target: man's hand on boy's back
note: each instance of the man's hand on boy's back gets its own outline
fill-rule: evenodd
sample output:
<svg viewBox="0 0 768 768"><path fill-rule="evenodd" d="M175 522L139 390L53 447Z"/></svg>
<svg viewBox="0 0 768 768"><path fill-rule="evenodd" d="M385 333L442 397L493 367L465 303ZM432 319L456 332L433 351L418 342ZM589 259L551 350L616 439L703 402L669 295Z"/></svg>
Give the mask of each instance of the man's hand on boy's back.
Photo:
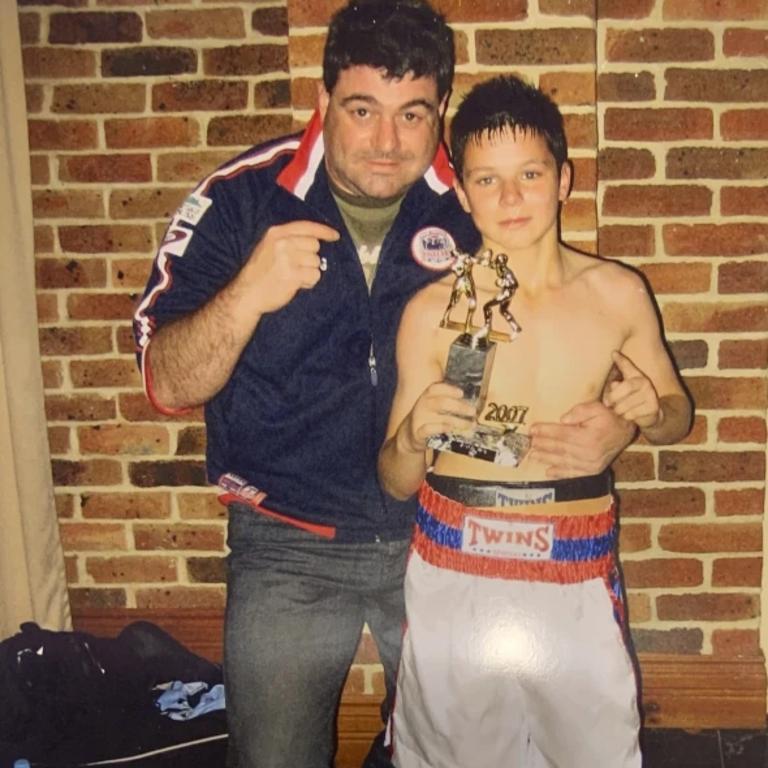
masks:
<svg viewBox="0 0 768 768"><path fill-rule="evenodd" d="M635 424L618 415L610 408L598 400L576 405L562 416L559 423L537 423L532 425L530 431L532 438L530 458L548 466L547 476L553 479L584 476L600 473L609 466L614 460L634 439L637 429Z"/></svg>

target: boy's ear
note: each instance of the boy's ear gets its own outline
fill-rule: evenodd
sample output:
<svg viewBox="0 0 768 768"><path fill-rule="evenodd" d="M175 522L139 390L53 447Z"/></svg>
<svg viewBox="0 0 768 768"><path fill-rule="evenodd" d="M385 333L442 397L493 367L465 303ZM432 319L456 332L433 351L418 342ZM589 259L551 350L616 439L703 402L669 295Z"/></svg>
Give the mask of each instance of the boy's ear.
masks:
<svg viewBox="0 0 768 768"><path fill-rule="evenodd" d="M453 187L456 193L458 199L461 205L465 212L471 213L468 199L466 194L461 183L457 176L453 182Z"/></svg>
<svg viewBox="0 0 768 768"><path fill-rule="evenodd" d="M573 168L570 160L566 160L563 164L560 170L559 191L558 196L559 202L564 202L568 197L572 188L573 178Z"/></svg>

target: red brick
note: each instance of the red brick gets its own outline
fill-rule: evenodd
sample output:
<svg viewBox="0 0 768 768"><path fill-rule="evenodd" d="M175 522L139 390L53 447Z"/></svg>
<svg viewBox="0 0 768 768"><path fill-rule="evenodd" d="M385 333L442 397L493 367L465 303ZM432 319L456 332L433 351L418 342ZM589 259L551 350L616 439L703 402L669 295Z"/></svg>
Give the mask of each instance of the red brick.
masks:
<svg viewBox="0 0 768 768"><path fill-rule="evenodd" d="M597 128L594 114L564 114L564 123L568 146L572 149L577 148L594 149L597 144Z"/></svg>
<svg viewBox="0 0 768 768"><path fill-rule="evenodd" d="M583 191L588 192L594 195L596 189L597 179L597 165L594 158L575 158L571 160L573 172L573 183L572 192L578 192Z"/></svg>
<svg viewBox="0 0 768 768"><path fill-rule="evenodd" d="M590 231L595 229L597 224L596 206L594 198L582 198L570 197L564 203L561 214L561 226L564 231Z"/></svg>
<svg viewBox="0 0 768 768"><path fill-rule="evenodd" d="M647 518L701 516L705 514L706 501L703 489L696 487L684 488L625 489L620 492L620 516L622 520L629 518Z"/></svg>
<svg viewBox="0 0 768 768"><path fill-rule="evenodd" d="M709 356L709 349L707 343L702 340L678 340L668 343L674 360L680 370L700 368L706 367Z"/></svg>
<svg viewBox="0 0 768 768"><path fill-rule="evenodd" d="M121 524L85 523L73 523L61 522L59 528L62 544L65 551L90 551L123 550L127 549L125 527Z"/></svg>
<svg viewBox="0 0 768 768"><path fill-rule="evenodd" d="M738 593L726 594L696 594L660 595L656 600L658 620L697 621L734 621L742 619L753 619L759 616L759 596Z"/></svg>
<svg viewBox="0 0 768 768"><path fill-rule="evenodd" d="M135 77L162 76L186 74L194 74L197 70L197 53L193 48L139 46L110 50L103 50L101 54L101 68L103 77Z"/></svg>
<svg viewBox="0 0 768 768"><path fill-rule="evenodd" d="M635 73L603 73L598 75L597 82L598 99L601 103L610 102L632 102L654 100L656 93L654 75L649 72L639 72Z"/></svg>
<svg viewBox="0 0 768 768"><path fill-rule="evenodd" d="M613 462L613 468L617 483L650 480L655 478L653 455L647 451L635 450L626 450Z"/></svg>
<svg viewBox="0 0 768 768"><path fill-rule="evenodd" d="M621 524L619 531L619 543L618 547L622 555L646 550L651 547L651 532L649 524Z"/></svg>
<svg viewBox="0 0 768 768"><path fill-rule="evenodd" d="M762 516L765 498L764 490L760 489L742 489L730 490L716 489L714 494L715 514L720 517L741 516L741 515Z"/></svg>
<svg viewBox="0 0 768 768"><path fill-rule="evenodd" d="M733 102L765 102L768 98L768 70L763 69L749 70L687 69L668 68L665 73L666 81L665 100L672 101Z"/></svg>
<svg viewBox="0 0 768 768"><path fill-rule="evenodd" d="M650 598L647 594L637 593L627 593L627 611L633 626L639 623L648 622L651 618L651 605Z"/></svg>
<svg viewBox="0 0 768 768"><path fill-rule="evenodd" d="M288 72L288 50L286 45L263 44L261 45L251 45L231 46L205 50L203 54L203 71L205 75L222 76L273 74L277 72Z"/></svg>
<svg viewBox="0 0 768 768"><path fill-rule="evenodd" d="M111 119L105 121L104 127L107 146L115 148L134 148L186 146L195 146L199 140L199 127L197 121L184 117L161 117L159 118Z"/></svg>
<svg viewBox="0 0 768 768"><path fill-rule="evenodd" d="M141 379L136 365L133 360L124 360L112 359L100 360L71 361L70 366L70 376L75 387L82 388L141 387Z"/></svg>
<svg viewBox="0 0 768 768"><path fill-rule="evenodd" d="M688 0L664 0L663 11L663 17L667 20L697 20L712 21L764 19L768 10L768 4L763 0L698 0L694 4Z"/></svg>
<svg viewBox="0 0 768 768"><path fill-rule="evenodd" d="M169 112L242 110L246 108L248 95L248 83L244 81L210 80L191 81L154 84L152 91L152 107L154 111Z"/></svg>
<svg viewBox="0 0 768 768"><path fill-rule="evenodd" d="M731 409L765 409L767 400L766 389L768 385L764 377L699 377L687 376L686 381L698 407L704 409L710 408Z"/></svg>
<svg viewBox="0 0 768 768"><path fill-rule="evenodd" d="M175 454L179 456L190 455L205 455L206 445L206 431L204 427L200 426L193 426L181 429L178 435L177 448Z"/></svg>
<svg viewBox="0 0 768 768"><path fill-rule="evenodd" d="M42 294L38 293L36 296L36 303L38 323L43 324L57 323L60 319L58 308L58 304L56 295L50 294Z"/></svg>
<svg viewBox="0 0 768 768"><path fill-rule="evenodd" d="M143 182L151 181L152 173L150 157L146 154L130 154L122 155L115 153L101 155L59 156L59 172L61 181L68 182L100 183Z"/></svg>
<svg viewBox="0 0 768 768"><path fill-rule="evenodd" d="M567 27L565 28L533 29L478 29L475 34L476 59L478 64L496 66L524 66L551 65L594 64L596 54L594 29Z"/></svg>
<svg viewBox="0 0 768 768"><path fill-rule="evenodd" d="M766 423L763 417L724 417L718 424L718 440L727 443L766 443Z"/></svg>
<svg viewBox="0 0 768 768"><path fill-rule="evenodd" d="M752 140L763 140L768 139L768 109L756 109L727 110L721 115L720 126L722 138L729 141Z"/></svg>
<svg viewBox="0 0 768 768"><path fill-rule="evenodd" d="M651 558L640 561L623 559L622 568L627 588L687 587L697 586L703 584L703 567L701 561L693 559L681 558Z"/></svg>
<svg viewBox="0 0 768 768"><path fill-rule="evenodd" d="M291 131L292 124L290 115L244 115L240 116L213 117L208 124L207 143L211 146L239 145L244 146L252 145Z"/></svg>
<svg viewBox="0 0 768 768"><path fill-rule="evenodd" d="M115 405L113 400L94 395L50 395L45 398L45 407L46 415L49 421L101 421L115 417Z"/></svg>
<svg viewBox="0 0 768 768"><path fill-rule="evenodd" d="M86 454L92 453L115 456L120 455L145 456L155 454L167 454L169 446L168 430L163 427L146 425L138 426L127 424L100 424L93 427L78 427L77 434L81 453Z"/></svg>
<svg viewBox="0 0 768 768"><path fill-rule="evenodd" d="M40 42L40 32L41 22L40 14L29 12L23 12L18 14L19 30L22 45L27 46Z"/></svg>
<svg viewBox="0 0 768 768"><path fill-rule="evenodd" d="M142 84L90 83L86 85L54 85L51 109L54 113L100 114L130 113L144 111L146 100L146 87Z"/></svg>
<svg viewBox="0 0 768 768"><path fill-rule="evenodd" d="M696 262L688 263L664 263L644 264L642 270L651 283L655 294L672 294L701 293L709 291L711 280L712 269L710 265Z"/></svg>
<svg viewBox="0 0 768 768"><path fill-rule="evenodd" d="M97 610L121 608L125 608L127 604L125 589L119 588L72 588L68 589L70 607L74 613L90 610Z"/></svg>
<svg viewBox="0 0 768 768"><path fill-rule="evenodd" d="M22 49L23 68L26 79L46 78L57 79L76 79L93 77L97 74L96 67L96 56L94 51L46 47L27 47Z"/></svg>
<svg viewBox="0 0 768 768"><path fill-rule="evenodd" d="M111 219L119 219L148 218L168 220L187 196L188 190L168 187L153 187L149 189L119 189L110 191L109 206L109 211Z"/></svg>
<svg viewBox="0 0 768 768"><path fill-rule="evenodd" d="M65 258L37 258L35 262L36 283L39 288L47 288L51 289L80 287L97 288L106 287L106 266L103 259L89 258L77 259Z"/></svg>
<svg viewBox="0 0 768 768"><path fill-rule="evenodd" d="M136 524L134 528L134 542L137 550L205 550L222 551L224 546L224 534L221 526L180 524L170 525L158 525Z"/></svg>
<svg viewBox="0 0 768 768"><path fill-rule="evenodd" d="M64 328L54 327L40 329L39 337L42 355L67 355L100 354L112 351L112 333L110 328L104 327L94 327Z"/></svg>
<svg viewBox="0 0 768 768"><path fill-rule="evenodd" d="M52 459L51 464L53 482L55 486L69 486L116 485L122 482L122 470L119 462L103 459L83 460L73 461L61 459Z"/></svg>
<svg viewBox="0 0 768 768"><path fill-rule="evenodd" d="M723 51L726 56L735 57L768 57L768 37L763 29L732 28L724 30L723 37Z"/></svg>
<svg viewBox="0 0 768 768"><path fill-rule="evenodd" d="M65 570L65 577L67 585L77 584L79 581L79 576L77 568L77 564L78 558L75 556L65 556L64 560Z"/></svg>
<svg viewBox="0 0 768 768"><path fill-rule="evenodd" d="M31 85L25 85L25 99L27 110L27 114L29 115L41 112L43 107L44 91L41 85Z"/></svg>
<svg viewBox="0 0 768 768"><path fill-rule="evenodd" d="M220 557L186 557L186 563L188 576L190 581L194 583L224 583L226 580L226 558Z"/></svg>
<svg viewBox="0 0 768 768"><path fill-rule="evenodd" d="M233 39L245 37L245 23L242 8L214 8L210 9L148 11L146 15L146 25L147 33L150 38L171 38L190 40L198 38L211 39Z"/></svg>
<svg viewBox="0 0 768 768"><path fill-rule="evenodd" d="M768 253L768 224L743 223L741 224L701 224L691 225L675 224L665 225L662 232L666 252L670 255L725 256L747 256ZM668 190L675 190L671 185Z"/></svg>
<svg viewBox="0 0 768 768"><path fill-rule="evenodd" d="M224 587L177 587L162 589L136 589L136 605L138 609L163 611L164 610L184 608L189 609L223 609L225 601Z"/></svg>
<svg viewBox="0 0 768 768"><path fill-rule="evenodd" d="M116 328L116 339L117 347L116 351L121 354L128 354L135 355L136 351L136 347L132 329L129 325L121 325Z"/></svg>
<svg viewBox="0 0 768 768"><path fill-rule="evenodd" d="M287 7L269 7L253 10L251 17L251 29L265 36L273 36L286 37L289 33L287 11Z"/></svg>
<svg viewBox="0 0 768 768"><path fill-rule="evenodd" d="M170 517L171 511L170 496L166 493L140 493L136 490L129 493L95 493L91 492L81 494L81 512L83 517L87 519L160 519Z"/></svg>
<svg viewBox="0 0 768 768"><path fill-rule="evenodd" d="M28 124L30 149L33 151L38 150L71 150L95 148L98 144L97 124L93 121L71 120L30 120Z"/></svg>
<svg viewBox="0 0 768 768"><path fill-rule="evenodd" d="M703 642L703 632L699 629L691 629L679 628L667 630L637 629L632 631L632 638L635 651L639 653L658 653L679 655L684 654L701 654Z"/></svg>
<svg viewBox="0 0 768 768"><path fill-rule="evenodd" d="M659 479L664 481L693 483L698 482L719 482L762 481L765 473L765 452L753 451L726 452L706 451L661 451L659 455Z"/></svg>
<svg viewBox="0 0 768 768"><path fill-rule="evenodd" d="M49 226L44 226L36 225L34 228L34 249L36 254L45 253L51 253L54 249L55 240L54 239L53 228Z"/></svg>
<svg viewBox="0 0 768 768"><path fill-rule="evenodd" d="M660 108L651 110L647 108L637 109L609 107L604 115L604 130L606 139L622 141L676 141L688 139L709 139L713 137L713 113L707 109L692 109Z"/></svg>
<svg viewBox="0 0 768 768"><path fill-rule="evenodd" d="M658 535L659 547L668 551L695 553L728 552L759 552L762 548L762 526L758 523L717 523L708 522L699 524L689 523L679 523L662 525Z"/></svg>
<svg viewBox="0 0 768 768"><path fill-rule="evenodd" d="M179 514L182 519L225 519L227 516L227 508L218 501L218 492L197 491L193 493L188 493L180 492L176 495L179 510Z"/></svg>
<svg viewBox="0 0 768 768"><path fill-rule="evenodd" d="M732 657L757 657L761 656L758 630L738 629L729 630L723 629L715 629L712 633L712 646L713 654Z"/></svg>
<svg viewBox="0 0 768 768"><path fill-rule="evenodd" d="M768 150L743 148L739 149L713 148L673 148L667 153L666 166L666 176L671 179L680 178L747 179L762 179L768 176Z"/></svg>
<svg viewBox="0 0 768 768"><path fill-rule="evenodd" d="M57 492L54 497L54 505L55 503L57 517L61 519L71 519L74 515L74 497L70 494L63 494Z"/></svg>
<svg viewBox="0 0 768 768"><path fill-rule="evenodd" d="M67 427L49 427L47 431L49 450L52 455L58 455L67 454L71 448L70 435L70 429Z"/></svg>
<svg viewBox="0 0 768 768"><path fill-rule="evenodd" d="M310 67L321 66L323 58L323 51L326 39L326 35L324 31L323 33L312 34L292 35L288 42L288 60L291 73L296 70Z"/></svg>
<svg viewBox="0 0 768 768"><path fill-rule="evenodd" d="M232 151L225 151L175 152L159 155L157 161L157 177L159 182L196 182L200 179L206 177L217 168L232 157Z"/></svg>
<svg viewBox="0 0 768 768"><path fill-rule="evenodd" d="M96 218L104 216L104 206L101 192L83 190L32 190L33 215L37 218Z"/></svg>
<svg viewBox="0 0 768 768"><path fill-rule="evenodd" d="M594 74L590 72L564 72L542 73L539 82L540 89L549 95L559 105L591 105L595 103L596 97L596 84Z"/></svg>
<svg viewBox="0 0 768 768"><path fill-rule="evenodd" d="M602 208L603 215L610 216L664 217L687 216L704 216L710 214L713 194L707 187L690 185L609 185L605 190Z"/></svg>
<svg viewBox="0 0 768 768"><path fill-rule="evenodd" d="M77 13L67 12L65 13L51 13L49 19L49 42L55 44L112 43L128 43L142 41L142 20L138 14L131 12L83 12Z"/></svg>
<svg viewBox="0 0 768 768"><path fill-rule="evenodd" d="M137 225L86 225L82 226L59 226L59 238L62 249L66 252L83 253L111 253L142 252L149 253L154 251L154 245L149 228Z"/></svg>
<svg viewBox="0 0 768 768"><path fill-rule="evenodd" d="M685 62L712 61L715 52L714 37L710 31L701 29L681 28L646 29L636 30L607 28L605 38L606 60L617 62Z"/></svg>
<svg viewBox="0 0 768 768"><path fill-rule="evenodd" d="M600 150L598 158L599 179L604 180L616 180L652 178L655 174L655 159L652 153L646 149L617 148L613 147Z"/></svg>
<svg viewBox="0 0 768 768"><path fill-rule="evenodd" d="M768 187L760 186L758 187L724 187L720 190L721 214L725 216L739 216L739 215L768 217ZM765 119L768 120L768 112Z"/></svg>
<svg viewBox="0 0 768 768"><path fill-rule="evenodd" d="M50 180L50 170L47 156L43 155L30 155L30 162L31 183L34 185L40 185L49 184Z"/></svg>
<svg viewBox="0 0 768 768"><path fill-rule="evenodd" d="M625 258L630 257L647 257L655 255L655 237L654 228L649 225L638 226L622 225L606 225L600 227L598 231L598 248L601 255L607 257Z"/></svg>
<svg viewBox="0 0 768 768"><path fill-rule="evenodd" d="M131 462L129 466L129 476L132 484L140 488L162 486L203 486L207 485L204 461L176 460L174 461L155 461Z"/></svg>
<svg viewBox="0 0 768 768"><path fill-rule="evenodd" d="M708 442L708 422L706 417L699 415L695 415L693 425L688 435L682 440L678 444L682 446L686 446L703 445Z"/></svg>
<svg viewBox="0 0 768 768"><path fill-rule="evenodd" d="M559 16L585 16L589 18L595 18L596 10L594 0L539 0L539 9L541 13Z"/></svg>
<svg viewBox="0 0 768 768"><path fill-rule="evenodd" d="M665 303L663 314L667 331L679 331L688 332L695 331L716 332L768 330L768 306L761 302L726 302L722 300L718 302Z"/></svg>
<svg viewBox="0 0 768 768"><path fill-rule="evenodd" d="M291 81L286 78L268 81L261 81L254 84L254 109L270 109L287 108L291 107Z"/></svg>
<svg viewBox="0 0 768 768"><path fill-rule="evenodd" d="M715 559L713 563L712 585L722 587L760 587L762 574L762 557L753 557L751 558L727 558Z"/></svg>
<svg viewBox="0 0 768 768"><path fill-rule="evenodd" d="M764 368L768 367L768 339L755 339L753 340L722 340L719 347L718 367L722 369L741 369Z"/></svg>
<svg viewBox="0 0 768 768"><path fill-rule="evenodd" d="M86 572L98 583L117 583L134 582L141 583L164 582L177 582L177 566L175 557L148 556L137 556L127 555L116 557L89 557L86 561Z"/></svg>
<svg viewBox="0 0 768 768"><path fill-rule="evenodd" d="M152 264L152 258L141 258L129 259L116 259L111 262L111 276L112 282L115 286L125 288L143 289L149 276ZM133 351L133 341L131 335L131 345L128 351Z"/></svg>
<svg viewBox="0 0 768 768"><path fill-rule="evenodd" d="M119 411L122 418L128 421L153 421L202 422L203 418L202 408L193 409L188 412L174 416L163 415L153 407L143 393L120 393L118 397Z"/></svg>
<svg viewBox="0 0 768 768"><path fill-rule="evenodd" d="M645 18L649 16L654 7L655 0L632 0L630 3L625 0L597 0L597 19L634 19Z"/></svg>

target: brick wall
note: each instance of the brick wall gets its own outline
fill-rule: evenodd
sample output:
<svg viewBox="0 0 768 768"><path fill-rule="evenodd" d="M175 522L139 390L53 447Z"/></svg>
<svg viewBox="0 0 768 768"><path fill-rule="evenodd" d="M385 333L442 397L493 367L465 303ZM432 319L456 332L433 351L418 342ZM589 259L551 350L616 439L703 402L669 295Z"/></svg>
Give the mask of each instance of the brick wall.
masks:
<svg viewBox="0 0 768 768"><path fill-rule="evenodd" d="M564 110L577 183L564 212L564 238L576 246L630 262L645 273L658 295L672 349L698 404L692 436L675 448L634 445L617 463L617 476L622 493L622 545L635 639L641 651L757 657L759 646L766 442L766 289L768 285L768 137L767 2L742 0L598 0L550 0L437 0L457 32L459 65L454 98L491 72L521 72L552 94ZM135 366L128 318L169 215L199 178L250 143L290 130L307 119L313 106L326 20L341 0L257 0L247 3L194 0L153 4L139 0L20 0L19 11L27 89L34 204L39 320L54 480L73 608L218 609L223 605L224 515L204 479L204 433L199 412L182 420L158 416L144 400ZM352 692L381 690L371 639L364 637L350 681Z"/></svg>

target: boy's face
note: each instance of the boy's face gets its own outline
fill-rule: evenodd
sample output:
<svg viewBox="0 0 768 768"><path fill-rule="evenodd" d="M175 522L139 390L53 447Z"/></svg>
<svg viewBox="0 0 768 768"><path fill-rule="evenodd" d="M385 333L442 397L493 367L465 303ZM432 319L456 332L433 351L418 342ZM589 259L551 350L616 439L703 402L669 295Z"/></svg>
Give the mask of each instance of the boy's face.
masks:
<svg viewBox="0 0 768 768"><path fill-rule="evenodd" d="M398 80L385 78L382 71L366 66L354 66L341 71L330 95L321 85L319 93L319 107L323 120L326 167L331 178L337 186L348 193L378 198L393 197L407 190L426 170L432 162L438 145L441 119L448 98L438 101L436 80L431 77L414 78L410 73Z"/></svg>
<svg viewBox="0 0 768 768"><path fill-rule="evenodd" d="M491 136L484 134L478 139L470 139L465 146L463 179L456 183L456 192L463 207L472 217L484 240L484 245L498 252L512 253L535 245L553 231L556 237L560 202L566 199L570 187L571 171L567 162L558 173L556 162L543 137L530 133L506 129Z"/></svg>

